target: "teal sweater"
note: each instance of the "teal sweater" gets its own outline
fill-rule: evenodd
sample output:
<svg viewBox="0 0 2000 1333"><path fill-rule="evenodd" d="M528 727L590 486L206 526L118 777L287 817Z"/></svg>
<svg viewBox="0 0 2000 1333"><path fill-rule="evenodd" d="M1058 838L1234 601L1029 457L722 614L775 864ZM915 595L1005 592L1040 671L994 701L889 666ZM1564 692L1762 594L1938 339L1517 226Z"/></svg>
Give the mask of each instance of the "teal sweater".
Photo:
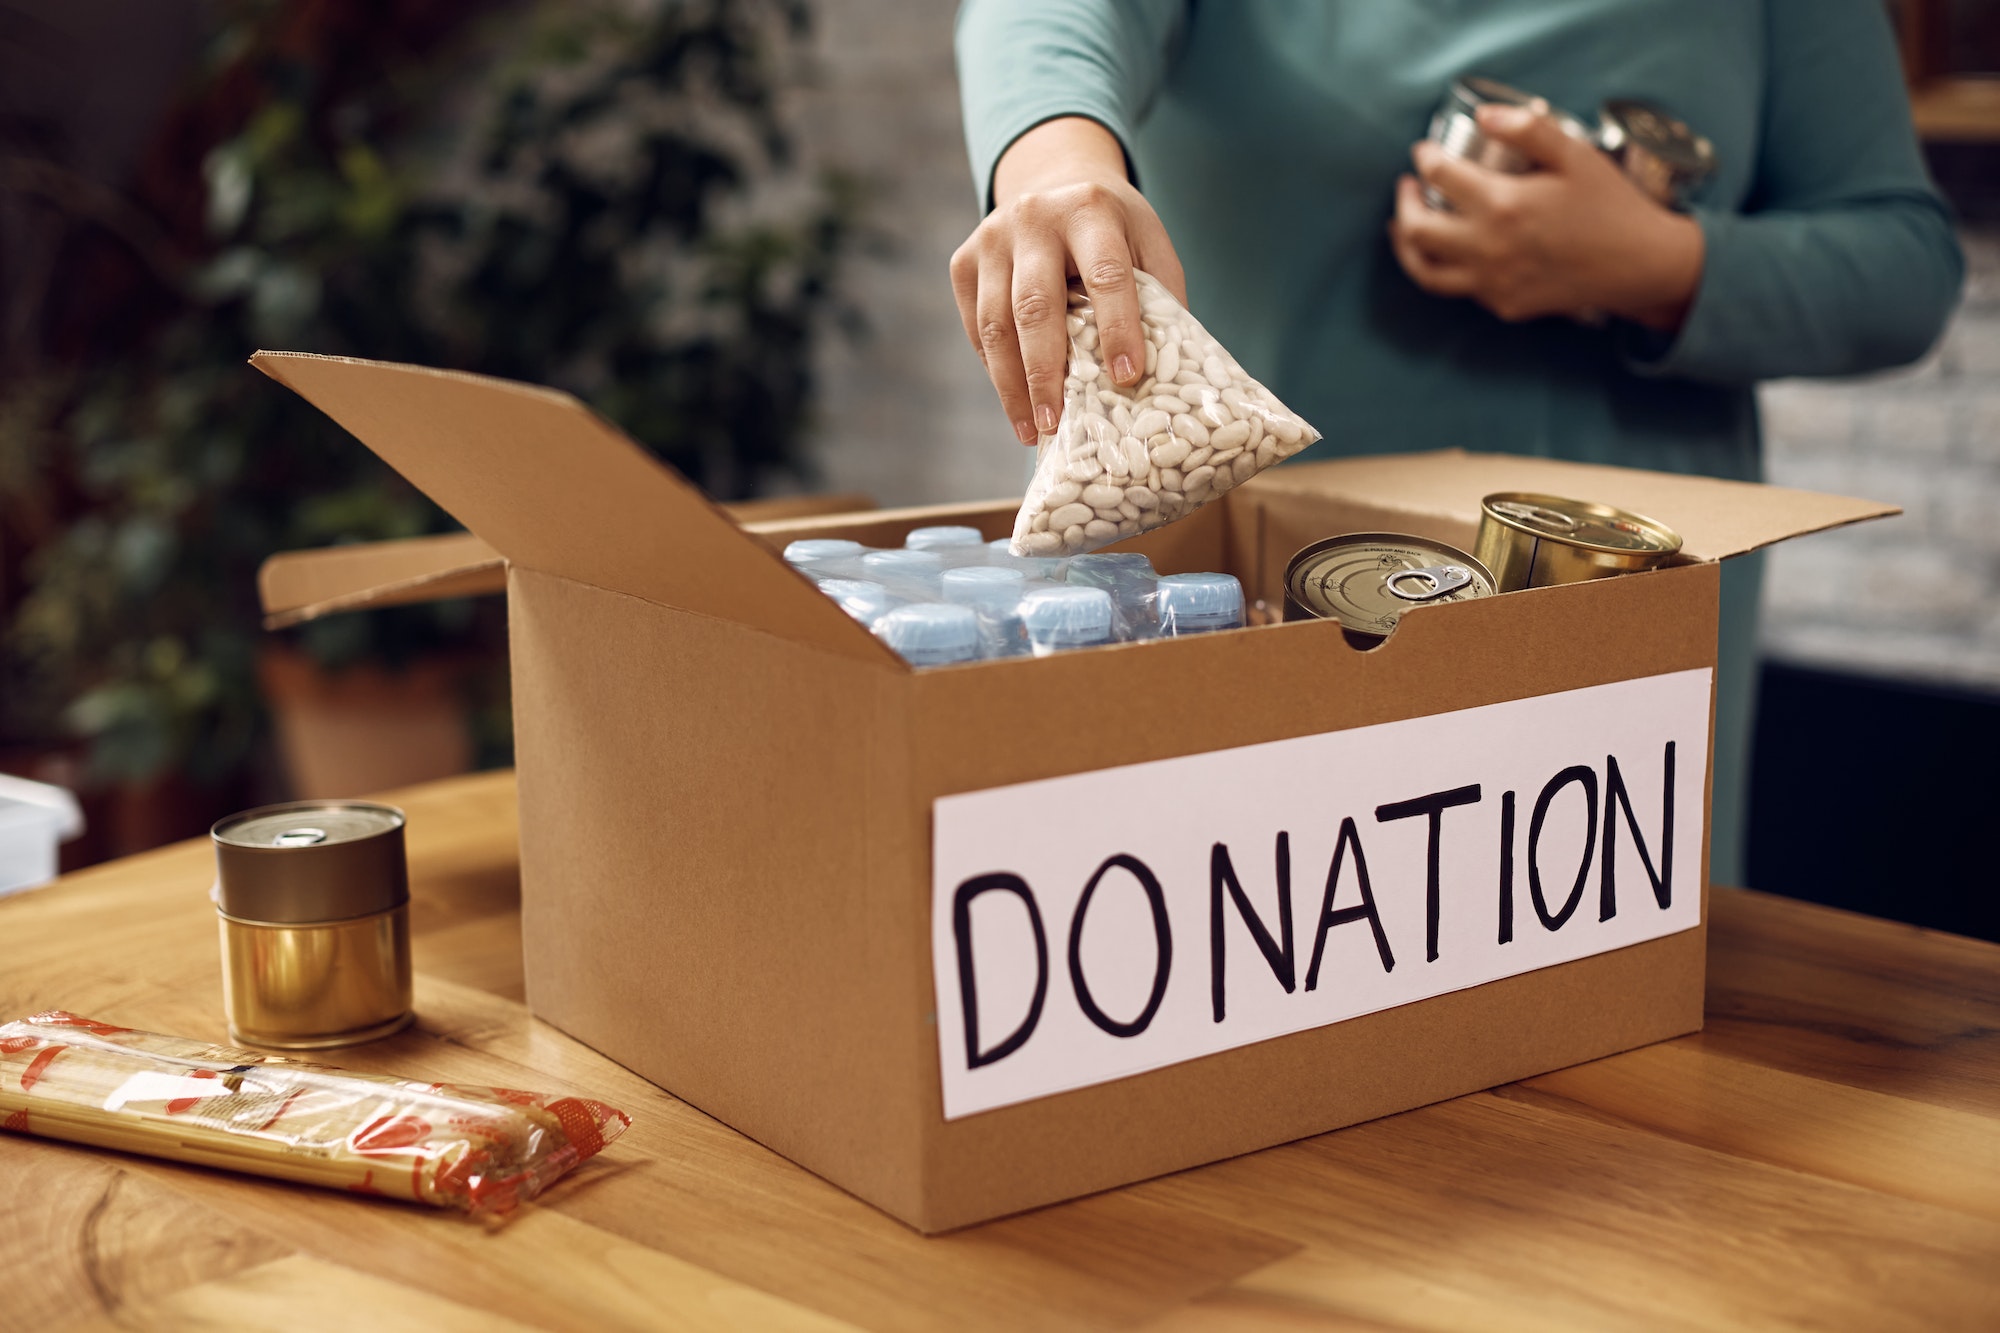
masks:
<svg viewBox="0 0 2000 1333"><path fill-rule="evenodd" d="M1753 479L1761 474L1753 383L1782 376L1851 374L1911 361L1934 342L1958 294L1963 264L1945 207L1927 178L1914 137L1891 34L1878 0L1194 0L967 0L959 15L956 47L973 177L989 203L993 165L1018 135L1053 116L1086 115L1114 132L1183 259L1193 311L1242 363L1328 437L1315 454L1467 447ZM1617 324L1598 329L1555 318L1508 326L1472 302L1426 295L1399 270L1385 237L1395 183L1450 79L1471 72L1501 79L1593 121L1602 100L1634 96L1661 104L1715 142L1721 169L1692 200L1707 243L1704 276L1683 328L1669 341ZM1740 804L1754 675L1755 566L1728 570L1717 743L1715 877L1740 882Z"/></svg>

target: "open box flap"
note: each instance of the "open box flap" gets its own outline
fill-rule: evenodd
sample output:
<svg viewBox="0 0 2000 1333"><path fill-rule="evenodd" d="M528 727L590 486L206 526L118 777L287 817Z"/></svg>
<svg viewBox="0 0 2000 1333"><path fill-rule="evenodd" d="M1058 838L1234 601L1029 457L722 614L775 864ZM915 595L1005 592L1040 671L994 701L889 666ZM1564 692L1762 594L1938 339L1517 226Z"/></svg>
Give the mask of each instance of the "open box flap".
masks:
<svg viewBox="0 0 2000 1333"><path fill-rule="evenodd" d="M468 532L399 540L350 544L273 554L260 565L258 583L265 628L278 630L340 612L505 592L506 560L488 544ZM781 497L725 503L722 508L748 532L769 536L823 515L839 515L845 523L874 512L872 499L860 493Z"/></svg>
<svg viewBox="0 0 2000 1333"><path fill-rule="evenodd" d="M1264 472L1252 485L1261 489L1305 493L1320 492L1385 510L1477 522L1481 497L1497 491L1534 491L1609 504L1661 521L1681 533L1685 554L1704 561L1739 555L1791 537L1901 512L1897 505L1692 475L1663 473L1542 458L1449 450L1297 464Z"/></svg>
<svg viewBox="0 0 2000 1333"><path fill-rule="evenodd" d="M412 366L308 354L259 351L251 364L321 408L511 563L732 622L861 660L900 667L895 655L699 492L571 396L546 388Z"/></svg>
<svg viewBox="0 0 2000 1333"><path fill-rule="evenodd" d="M258 586L267 629L280 629L341 611L495 593L505 591L505 560L490 545L468 532L283 553L270 556L259 569Z"/></svg>

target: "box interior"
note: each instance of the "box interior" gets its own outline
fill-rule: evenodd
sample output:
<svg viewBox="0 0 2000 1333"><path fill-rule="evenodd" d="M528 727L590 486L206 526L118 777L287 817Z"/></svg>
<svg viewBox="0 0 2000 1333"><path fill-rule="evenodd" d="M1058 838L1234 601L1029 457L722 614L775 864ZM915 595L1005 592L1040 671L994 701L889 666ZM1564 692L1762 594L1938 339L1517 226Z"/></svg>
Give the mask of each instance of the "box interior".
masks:
<svg viewBox="0 0 2000 1333"><path fill-rule="evenodd" d="M909 668L777 557L784 540L805 535L844 535L876 545L894 545L911 526L945 521L970 523L992 538L1010 533L1015 501L879 512L861 517L793 517L749 523L717 506L569 395L526 385L401 365L293 353L258 352L252 363L317 404L465 524L476 538L439 538L374 556L353 547L318 557L276 556L266 577L266 610L295 620L332 610L493 588L496 559L699 614L727 619L891 670ZM1236 573L1251 597L1275 603L1289 555L1312 540L1343 531L1395 530L1470 546L1481 496L1500 489L1528 489L1598 500L1664 521L1684 536L1682 564L1720 560L1800 534L1900 512L1889 504L1707 478L1454 450L1294 464L1271 470L1187 519L1111 548L1145 552L1165 574L1205 569ZM1027 670L1036 663L1016 660L953 670ZM1418 608L1428 616L1453 612L1458 604Z"/></svg>

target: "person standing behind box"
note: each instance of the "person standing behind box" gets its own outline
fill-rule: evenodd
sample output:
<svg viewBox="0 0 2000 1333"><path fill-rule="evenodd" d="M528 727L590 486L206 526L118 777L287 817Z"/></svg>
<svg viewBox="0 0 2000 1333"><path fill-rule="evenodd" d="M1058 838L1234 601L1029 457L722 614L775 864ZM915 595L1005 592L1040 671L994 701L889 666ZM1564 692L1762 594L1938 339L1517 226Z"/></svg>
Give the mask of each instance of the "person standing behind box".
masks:
<svg viewBox="0 0 2000 1333"><path fill-rule="evenodd" d="M1320 0L965 0L955 39L968 149L986 217L951 260L954 297L1016 435L1026 445L1061 412L1066 277L1078 275L1097 303L1106 364L1121 383L1137 379L1138 307L1130 269L1145 268L1187 301L1181 254L1195 278L1195 313L1244 365L1329 437L1307 455L1463 447L1755 480L1762 475L1754 383L1787 376L1852 374L1907 363L1931 347L1956 300L1964 268L1949 217L1919 157L1891 34L1880 0L1497 0L1477 6ZM1537 164L1523 177L1448 160L1420 139L1451 78L1494 77L1587 117L1611 97L1653 101L1714 142L1720 167L1681 214L1651 201L1593 146L1566 137L1551 118L1509 107L1483 109L1480 128ZM1711 869L1716 883L1740 883L1761 557L1724 565ZM1428 209L1418 178L1443 192L1453 212Z"/></svg>

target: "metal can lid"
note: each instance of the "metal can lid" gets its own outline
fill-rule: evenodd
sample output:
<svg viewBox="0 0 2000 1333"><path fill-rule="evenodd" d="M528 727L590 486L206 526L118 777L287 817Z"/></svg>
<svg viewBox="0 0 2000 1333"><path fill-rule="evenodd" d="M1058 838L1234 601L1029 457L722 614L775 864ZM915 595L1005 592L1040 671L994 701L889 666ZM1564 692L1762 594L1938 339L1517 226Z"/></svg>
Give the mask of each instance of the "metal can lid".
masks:
<svg viewBox="0 0 2000 1333"><path fill-rule="evenodd" d="M1682 542L1677 532L1659 522L1613 506L1538 493L1502 492L1483 497L1482 510L1500 524L1537 537L1589 550L1616 553L1644 553L1664 558L1680 551Z"/></svg>
<svg viewBox="0 0 2000 1333"><path fill-rule="evenodd" d="M223 914L244 921L283 924L305 924L344 920L389 910L408 901L403 812L391 806L355 801L304 801L257 808L223 818L210 830L218 861L215 900Z"/></svg>
<svg viewBox="0 0 2000 1333"><path fill-rule="evenodd" d="M1598 144L1608 152L1621 155L1628 146L1637 145L1664 164L1674 176L1674 184L1681 189L1712 174L1718 162L1712 142L1653 103L1638 99L1611 99L1600 106Z"/></svg>
<svg viewBox="0 0 2000 1333"><path fill-rule="evenodd" d="M1487 103L1528 107L1538 100L1534 95L1493 78L1483 76L1467 75L1453 80L1450 86L1450 97L1470 108Z"/></svg>
<svg viewBox="0 0 2000 1333"><path fill-rule="evenodd" d="M1338 621L1345 627L1366 634L1387 636L1405 611L1423 604L1465 601L1494 594L1493 578L1475 558L1446 544L1404 534L1360 533L1331 538L1309 545L1293 557L1287 573L1287 593L1296 604L1313 615Z"/></svg>
<svg viewBox="0 0 2000 1333"><path fill-rule="evenodd" d="M1482 76L1464 76L1452 81L1447 98L1448 105L1468 116L1474 115L1479 106L1489 104L1523 107L1540 111L1554 119L1568 136L1585 141L1594 141L1596 137L1591 130L1579 117L1551 103L1548 99L1494 79Z"/></svg>

